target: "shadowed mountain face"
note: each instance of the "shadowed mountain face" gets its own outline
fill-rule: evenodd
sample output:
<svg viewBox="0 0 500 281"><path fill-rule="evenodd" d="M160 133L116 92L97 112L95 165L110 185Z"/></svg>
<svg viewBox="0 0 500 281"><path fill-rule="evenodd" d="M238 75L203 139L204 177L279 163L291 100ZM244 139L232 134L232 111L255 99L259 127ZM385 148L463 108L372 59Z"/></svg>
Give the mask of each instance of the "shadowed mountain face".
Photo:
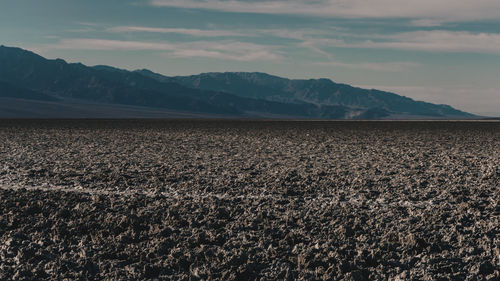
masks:
<svg viewBox="0 0 500 281"><path fill-rule="evenodd" d="M172 111L190 113L235 117L319 118L338 119L368 119L385 118L397 115L414 115L423 118L451 118L472 117L472 115L456 110L448 106L418 102L394 94L373 90L364 90L333 82L327 79L311 80L291 80L260 73L213 73L184 77L166 77L147 70L128 71L106 66L89 67L79 63L67 63L62 59L48 60L31 52L20 49L0 46L0 98L27 100L37 100L37 103L30 102L30 108L42 102L51 102L50 109L56 104L79 104L81 108L99 105L99 110L112 112L118 106L134 106L135 117L140 116L141 108ZM38 107L37 116L43 116L43 110ZM73 117L69 111L59 117ZM15 106L22 107L22 102L17 101ZM21 108L17 112L25 112L28 110ZM96 117L89 114L88 118Z"/></svg>
<svg viewBox="0 0 500 281"><path fill-rule="evenodd" d="M214 94L194 89L190 89L175 83L161 83L140 74L111 68L97 67L90 67L80 64L69 64L62 60L49 60L30 52L19 49L1 47L0 52L0 80L7 81L11 84L58 98L96 102L107 104L115 104L154 107L179 110L229 114L239 113L237 109L231 107L213 103L209 100Z"/></svg>
<svg viewBox="0 0 500 281"><path fill-rule="evenodd" d="M52 96L24 88L17 87L13 85L6 82L0 81L0 98L13 98L29 100L46 101L57 101L58 99Z"/></svg>

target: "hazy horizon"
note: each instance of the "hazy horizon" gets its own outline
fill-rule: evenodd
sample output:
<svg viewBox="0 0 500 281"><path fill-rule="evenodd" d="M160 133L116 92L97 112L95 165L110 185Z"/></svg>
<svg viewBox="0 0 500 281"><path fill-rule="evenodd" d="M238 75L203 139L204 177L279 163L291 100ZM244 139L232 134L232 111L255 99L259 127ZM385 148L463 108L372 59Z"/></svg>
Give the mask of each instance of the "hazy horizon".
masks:
<svg viewBox="0 0 500 281"><path fill-rule="evenodd" d="M130 70L145 68L168 76L230 71L261 72L293 79L325 78L363 88L374 88L400 94L417 100L450 105L458 109L481 115L500 116L500 81L497 77L500 63L500 2L485 0L468 3L446 0L436 4L430 1L407 3L404 7L396 0L381 0L366 2L356 0L347 2L329 0L307 1L302 0L284 1L157 0L93 1L71 1L55 0L41 1L28 0L2 3L0 14L0 44L28 49L48 58L61 58L71 62L81 62L88 65L108 65Z"/></svg>

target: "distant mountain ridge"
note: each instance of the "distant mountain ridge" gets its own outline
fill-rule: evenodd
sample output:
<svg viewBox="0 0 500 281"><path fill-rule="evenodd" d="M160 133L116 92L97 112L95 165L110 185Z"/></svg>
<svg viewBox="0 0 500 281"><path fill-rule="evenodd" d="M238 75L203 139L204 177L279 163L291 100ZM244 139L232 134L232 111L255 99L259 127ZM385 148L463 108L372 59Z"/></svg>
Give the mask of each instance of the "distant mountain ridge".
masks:
<svg viewBox="0 0 500 281"><path fill-rule="evenodd" d="M98 104L97 109L111 111L104 116L113 116L112 111L118 106L134 106L134 116L140 116L139 110L148 109L193 113L197 116L212 115L234 117L355 119L372 119L387 118L398 115L413 115L425 118L469 118L474 116L447 106L420 102L393 94L375 90L364 90L341 84L337 84L327 79L292 80L261 73L209 73L190 76L168 77L146 70L129 71L102 65L91 67L78 63L68 63L61 59L49 60L29 51L17 48L0 46L0 98L19 99L14 103L17 107L22 106L22 100L34 100L38 101L16 111L26 113L38 104L50 102L50 106L36 108L38 116L43 116L43 108L57 108L57 105L71 102L73 109L75 104L83 108ZM70 113L65 113L64 117L72 117Z"/></svg>
<svg viewBox="0 0 500 281"><path fill-rule="evenodd" d="M446 105L439 105L418 101L392 93L372 89L368 90L354 87L344 84L338 84L328 79L292 80L278 77L263 73L250 73L238 72L236 73L206 73L198 75L179 77L173 77L173 80L185 86L193 88L237 93L242 97L256 98L291 103L310 103L318 105L333 105L344 106L356 109L363 109L382 110L388 112L402 114L440 117L438 116L468 116L463 112Z"/></svg>

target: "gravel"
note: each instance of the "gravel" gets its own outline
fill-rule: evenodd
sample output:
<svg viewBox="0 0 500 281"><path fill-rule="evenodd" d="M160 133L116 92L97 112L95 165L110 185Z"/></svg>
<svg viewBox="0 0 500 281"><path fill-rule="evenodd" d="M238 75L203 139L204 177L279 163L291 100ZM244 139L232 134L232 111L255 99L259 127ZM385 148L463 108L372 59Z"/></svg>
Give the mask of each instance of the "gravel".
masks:
<svg viewBox="0 0 500 281"><path fill-rule="evenodd" d="M386 122L141 120L0 120L0 280L120 279L233 280L500 280L500 122Z"/></svg>

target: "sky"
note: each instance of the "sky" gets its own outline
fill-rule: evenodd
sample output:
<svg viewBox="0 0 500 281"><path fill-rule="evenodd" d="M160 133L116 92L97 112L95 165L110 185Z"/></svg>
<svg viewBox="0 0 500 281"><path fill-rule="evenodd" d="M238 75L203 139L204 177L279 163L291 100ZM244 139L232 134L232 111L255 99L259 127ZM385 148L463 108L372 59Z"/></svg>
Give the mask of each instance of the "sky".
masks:
<svg viewBox="0 0 500 281"><path fill-rule="evenodd" d="M198 74L203 72L256 71L293 79L326 78L360 87L386 90L418 100L451 105L462 110L483 115L500 116L500 0L418 0L206 0L0 0L0 44L28 49L48 58L62 58L69 62L81 62L88 65L108 65L131 70L145 68L168 76Z"/></svg>

